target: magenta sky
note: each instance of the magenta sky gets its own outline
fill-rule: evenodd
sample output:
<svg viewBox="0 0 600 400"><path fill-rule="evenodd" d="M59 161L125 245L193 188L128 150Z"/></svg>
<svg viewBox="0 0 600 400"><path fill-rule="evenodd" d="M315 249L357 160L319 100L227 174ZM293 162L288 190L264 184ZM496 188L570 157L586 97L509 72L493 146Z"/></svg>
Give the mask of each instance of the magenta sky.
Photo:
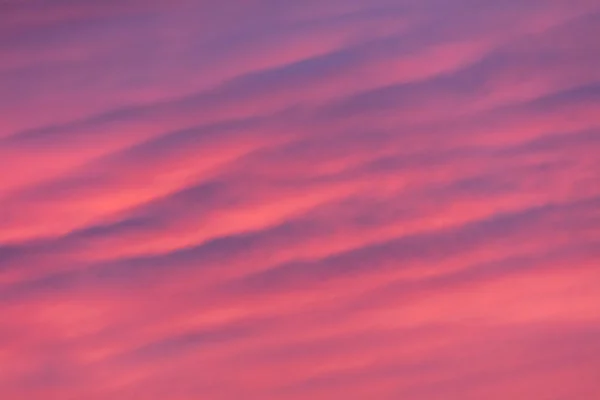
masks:
<svg viewBox="0 0 600 400"><path fill-rule="evenodd" d="M0 0L0 400L600 400L600 3L596 0Z"/></svg>

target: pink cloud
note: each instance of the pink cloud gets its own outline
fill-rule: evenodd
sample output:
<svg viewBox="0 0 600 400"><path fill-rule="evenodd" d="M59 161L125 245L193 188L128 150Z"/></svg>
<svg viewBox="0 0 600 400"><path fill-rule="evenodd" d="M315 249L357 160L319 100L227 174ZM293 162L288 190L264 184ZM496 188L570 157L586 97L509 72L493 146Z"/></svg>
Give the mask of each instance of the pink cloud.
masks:
<svg viewBox="0 0 600 400"><path fill-rule="evenodd" d="M136 1L81 3L66 1L8 2L0 7L0 294L0 393L13 400L58 399L262 399L548 399L590 400L599 396L600 262L600 142L598 24L600 9L595 1L471 1L411 0L274 2Z"/></svg>

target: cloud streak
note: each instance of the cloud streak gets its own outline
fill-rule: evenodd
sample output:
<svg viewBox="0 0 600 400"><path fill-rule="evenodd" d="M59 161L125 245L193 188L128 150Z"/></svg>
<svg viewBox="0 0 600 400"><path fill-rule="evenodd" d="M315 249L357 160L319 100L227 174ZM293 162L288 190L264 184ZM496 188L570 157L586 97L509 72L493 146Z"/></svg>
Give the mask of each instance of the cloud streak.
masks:
<svg viewBox="0 0 600 400"><path fill-rule="evenodd" d="M595 1L378 0L312 1L292 5L264 0L208 2L200 0L71 2L7 1L0 4L0 339L0 393L13 400L40 399L262 399L548 399L588 400L600 396L597 372L600 368L600 50L600 9Z"/></svg>

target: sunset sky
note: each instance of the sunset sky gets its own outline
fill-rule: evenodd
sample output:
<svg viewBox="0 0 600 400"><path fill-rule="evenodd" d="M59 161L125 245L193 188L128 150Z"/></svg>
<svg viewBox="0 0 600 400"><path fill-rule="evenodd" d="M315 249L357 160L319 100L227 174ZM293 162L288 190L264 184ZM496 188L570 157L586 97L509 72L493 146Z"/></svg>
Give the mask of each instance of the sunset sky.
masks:
<svg viewBox="0 0 600 400"><path fill-rule="evenodd" d="M600 400L600 0L0 0L0 400Z"/></svg>

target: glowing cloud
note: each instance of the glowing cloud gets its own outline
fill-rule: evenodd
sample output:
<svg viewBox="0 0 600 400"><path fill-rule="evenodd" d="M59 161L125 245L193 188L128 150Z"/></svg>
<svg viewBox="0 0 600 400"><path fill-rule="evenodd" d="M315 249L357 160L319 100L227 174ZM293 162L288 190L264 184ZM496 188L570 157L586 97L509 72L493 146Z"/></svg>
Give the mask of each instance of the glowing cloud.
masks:
<svg viewBox="0 0 600 400"><path fill-rule="evenodd" d="M0 3L0 397L11 400L63 399L122 400L344 399L589 400L600 398L600 47L600 6L596 0L308 0L304 2L171 0L74 1L10 0Z"/></svg>

